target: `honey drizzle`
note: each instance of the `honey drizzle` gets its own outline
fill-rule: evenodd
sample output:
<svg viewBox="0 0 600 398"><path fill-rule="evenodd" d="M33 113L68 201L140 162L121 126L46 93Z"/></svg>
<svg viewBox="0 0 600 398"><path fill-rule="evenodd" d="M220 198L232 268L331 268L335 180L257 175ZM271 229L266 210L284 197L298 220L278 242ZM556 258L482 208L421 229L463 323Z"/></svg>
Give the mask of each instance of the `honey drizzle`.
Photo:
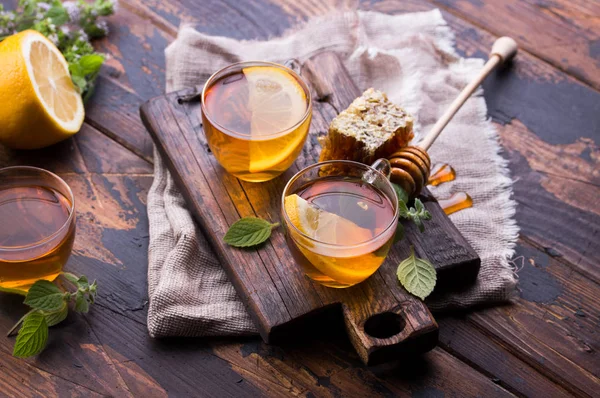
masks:
<svg viewBox="0 0 600 398"><path fill-rule="evenodd" d="M473 201L471 197L467 193L463 192L458 192L453 194L450 198L438 200L439 204L446 214L449 215L463 209L469 208L473 206Z"/></svg>
<svg viewBox="0 0 600 398"><path fill-rule="evenodd" d="M456 175L455 171L449 164L445 163L436 164L433 168L430 176L428 180L428 185L436 186L442 183L452 181L455 179Z"/></svg>

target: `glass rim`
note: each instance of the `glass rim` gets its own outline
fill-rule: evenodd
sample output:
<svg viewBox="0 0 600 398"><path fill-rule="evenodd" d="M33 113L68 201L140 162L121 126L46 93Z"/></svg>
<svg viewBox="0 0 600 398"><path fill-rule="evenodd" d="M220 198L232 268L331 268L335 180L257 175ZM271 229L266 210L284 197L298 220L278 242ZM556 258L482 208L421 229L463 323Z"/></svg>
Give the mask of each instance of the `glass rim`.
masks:
<svg viewBox="0 0 600 398"><path fill-rule="evenodd" d="M226 66L218 70L211 75L205 83L202 89L201 96L201 109L202 113L208 120L208 121L220 131L234 137L250 141L251 137L249 134L243 134L227 128L216 122L209 114L206 109L205 102L206 88L210 88L217 79L223 77L218 75L225 72L229 69L240 68L246 66L272 66L283 70L290 74L297 80L304 91L308 100L306 110L300 120L290 127L277 132L266 135L261 135L261 138L271 138L279 136L284 136L296 129L305 122L311 113L312 109L312 96L308 85L300 75L290 68L284 65L268 61L240 61Z"/></svg>
<svg viewBox="0 0 600 398"><path fill-rule="evenodd" d="M397 203L398 200L397 195L389 179L382 173L378 170L368 165L358 162L347 160L329 160L310 165L300 170L288 181L283 190L281 201L281 206L286 226L290 226L296 232L304 238L325 247L336 248L358 248L369 245L381 238L381 236L388 232L395 222L399 222L399 207ZM396 201L396 205L392 200L392 205L395 206L395 210L394 215L386 227L377 235L366 241L350 245L327 243L311 237L306 234L296 227L291 221L285 209L285 200L286 194L291 184L297 180L300 176L314 168L330 164L340 164L340 163L356 167L362 168L367 171L373 171L379 174L387 183Z"/></svg>
<svg viewBox="0 0 600 398"><path fill-rule="evenodd" d="M67 219L60 228L48 236L40 240L25 246L4 246L0 245L0 253L5 252L16 252L30 250L45 245L70 226L73 220L75 212L75 199L70 187L61 177L56 174L44 169L32 166L9 166L11 167L0 168L0 175L6 172L20 170L33 171L47 175L56 181L66 189L70 203L69 211L70 213Z"/></svg>

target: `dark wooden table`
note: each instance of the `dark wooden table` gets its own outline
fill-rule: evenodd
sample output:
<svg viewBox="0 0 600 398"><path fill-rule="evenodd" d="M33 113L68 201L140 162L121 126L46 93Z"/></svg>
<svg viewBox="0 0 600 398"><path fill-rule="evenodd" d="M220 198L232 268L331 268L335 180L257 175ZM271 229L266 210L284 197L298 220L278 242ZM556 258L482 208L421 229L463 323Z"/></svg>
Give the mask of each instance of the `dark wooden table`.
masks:
<svg viewBox="0 0 600 398"><path fill-rule="evenodd" d="M598 396L600 389L600 106L600 3L592 0L484 0L334 1L308 0L201 1L121 0L119 12L109 20L111 35L97 44L98 49L112 55L102 72L97 91L86 107L86 122L80 133L73 139L44 150L18 153L0 147L0 167L25 164L40 166L59 173L73 188L77 203L78 231L74 251L66 269L99 279L99 300L89 315L70 315L66 322L51 330L48 349L37 358L22 360L11 357L14 340L0 336L0 396L261 396L377 396L410 395L419 397L524 395L529 396ZM357 8L396 14L439 7L456 34L457 50L466 56L485 57L496 36L512 35L522 48L511 72L498 72L485 82L486 100L511 169L521 231L514 263L519 270L519 299L511 305L437 317L440 327L440 346L421 358L368 368L362 365L346 338L337 330L331 330L322 338L293 342L285 346L266 346L258 338L152 340L146 332L148 228L145 199L152 180L152 141L139 120L138 107L146 99L164 93L164 47L175 38L180 20L194 18L200 31L239 38L263 38L280 34L299 21L337 9ZM26 311L19 296L0 294L0 332L4 333Z"/></svg>

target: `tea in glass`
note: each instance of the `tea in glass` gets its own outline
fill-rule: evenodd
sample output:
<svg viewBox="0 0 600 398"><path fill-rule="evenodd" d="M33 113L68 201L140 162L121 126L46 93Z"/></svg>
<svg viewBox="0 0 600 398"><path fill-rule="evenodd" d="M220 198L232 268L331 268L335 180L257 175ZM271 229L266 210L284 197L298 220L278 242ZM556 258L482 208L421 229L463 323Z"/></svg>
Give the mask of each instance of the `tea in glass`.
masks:
<svg viewBox="0 0 600 398"><path fill-rule="evenodd" d="M75 218L72 192L66 183L56 175L41 169L30 167L10 167L0 170L0 219L1 223L0 234L0 288L21 292L26 292L32 284L41 279L52 281L59 275L71 252L75 235Z"/></svg>
<svg viewBox="0 0 600 398"><path fill-rule="evenodd" d="M269 180L279 175L291 165L302 150L308 131L312 114L310 93L306 85L298 75L290 69L278 64L263 62L244 62L231 65L215 73L207 82L202 94L202 110L203 126L209 147L218 161L228 172L245 181L259 182Z"/></svg>
<svg viewBox="0 0 600 398"><path fill-rule="evenodd" d="M308 277L326 286L340 288L352 286L364 280L377 271L385 259L392 244L397 224L397 200L394 190L385 176L368 166L353 162L343 161L319 163L301 171L289 182L284 191L283 202L283 216L288 244L296 262L300 264ZM336 164L344 164L342 168L330 168Z"/></svg>

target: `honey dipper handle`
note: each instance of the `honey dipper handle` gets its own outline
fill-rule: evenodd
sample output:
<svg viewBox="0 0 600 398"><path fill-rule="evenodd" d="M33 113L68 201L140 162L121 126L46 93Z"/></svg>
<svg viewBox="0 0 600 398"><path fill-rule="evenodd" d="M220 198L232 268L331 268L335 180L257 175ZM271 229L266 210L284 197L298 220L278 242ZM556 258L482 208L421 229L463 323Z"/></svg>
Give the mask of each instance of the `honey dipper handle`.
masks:
<svg viewBox="0 0 600 398"><path fill-rule="evenodd" d="M477 77L470 82L461 92L457 98L452 102L450 106L432 128L424 139L418 145L421 149L428 150L429 148L445 127L457 112L476 89L495 67L515 56L517 52L517 44L512 38L506 37L501 37L494 42L490 57Z"/></svg>

